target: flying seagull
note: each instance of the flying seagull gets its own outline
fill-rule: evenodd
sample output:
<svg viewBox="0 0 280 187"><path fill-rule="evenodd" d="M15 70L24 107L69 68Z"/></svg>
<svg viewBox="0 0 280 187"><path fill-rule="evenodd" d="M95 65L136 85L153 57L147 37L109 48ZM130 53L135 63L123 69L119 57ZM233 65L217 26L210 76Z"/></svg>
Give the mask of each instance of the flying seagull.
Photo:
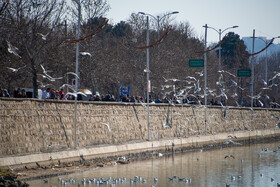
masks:
<svg viewBox="0 0 280 187"><path fill-rule="evenodd" d="M8 41L7 40L8 48L8 52L15 55L15 56L19 56L17 57L22 58L17 52L18 48L11 45L12 44Z"/></svg>
<svg viewBox="0 0 280 187"><path fill-rule="evenodd" d="M39 33L37 34L41 36L43 40L46 40L49 33L45 34L45 35L41 33Z"/></svg>
<svg viewBox="0 0 280 187"><path fill-rule="evenodd" d="M91 57L92 56L91 53L87 52L80 52L80 55L85 56L90 56Z"/></svg>
<svg viewBox="0 0 280 187"><path fill-rule="evenodd" d="M100 124L106 126L109 132L111 131L110 126L108 124L101 122L99 122Z"/></svg>
<svg viewBox="0 0 280 187"><path fill-rule="evenodd" d="M11 72L15 72L15 73L19 71L21 69L27 66L25 64L25 66L17 68L18 69L14 68L6 67L11 70L13 71Z"/></svg>
<svg viewBox="0 0 280 187"><path fill-rule="evenodd" d="M79 77L76 73L72 72L68 72L65 74L70 74L76 76L79 80Z"/></svg>
<svg viewBox="0 0 280 187"><path fill-rule="evenodd" d="M48 72L53 72L49 70L48 71L46 70L45 69L41 63L40 65L43 71L43 73L47 75Z"/></svg>

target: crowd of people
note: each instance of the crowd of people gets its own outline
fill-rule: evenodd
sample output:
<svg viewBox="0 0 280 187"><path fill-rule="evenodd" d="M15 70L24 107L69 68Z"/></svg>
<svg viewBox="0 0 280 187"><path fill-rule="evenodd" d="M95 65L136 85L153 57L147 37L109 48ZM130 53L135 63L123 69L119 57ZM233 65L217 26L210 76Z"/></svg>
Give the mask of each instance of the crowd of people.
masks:
<svg viewBox="0 0 280 187"><path fill-rule="evenodd" d="M103 95L98 92L94 93L96 94L78 94L77 98L78 100L97 101L121 102L143 103L147 103L147 99L141 96L136 96L122 95L118 98L115 98L115 96L111 94L109 94ZM179 99L175 97L169 98L165 97L161 99L160 97L154 97L150 96L149 99L149 103L162 103L185 104L195 104L204 105L203 99L202 101L199 97L195 97ZM54 88L48 88L42 92L40 100L41 99L45 99L68 100L75 100L75 94L71 93L65 93L63 87L58 90ZM32 98L32 95L28 95L25 89L17 88L13 93L13 97L16 98ZM222 100L216 101L218 100L211 99L209 103L206 105L210 105L225 106L226 104L226 100L220 99ZM1 89L0 87L0 97L11 97L7 89ZM272 108L280 108L280 105L276 103L274 98L274 100L270 103L269 107ZM241 106L246 106L250 107L251 106L245 104L247 103L243 100ZM254 105L254 107L261 107L263 106Z"/></svg>

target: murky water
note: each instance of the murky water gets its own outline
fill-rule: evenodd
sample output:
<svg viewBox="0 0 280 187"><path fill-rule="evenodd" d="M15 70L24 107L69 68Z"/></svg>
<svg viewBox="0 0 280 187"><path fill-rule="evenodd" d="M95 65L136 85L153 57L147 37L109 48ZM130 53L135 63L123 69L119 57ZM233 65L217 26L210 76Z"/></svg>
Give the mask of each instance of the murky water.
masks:
<svg viewBox="0 0 280 187"><path fill-rule="evenodd" d="M179 154L172 156L163 156L144 161L139 161L124 165L118 165L110 167L94 169L89 171L67 175L57 177L49 178L47 183L41 179L40 180L26 181L32 186L38 186L42 187L49 186L65 186L58 179L59 177L63 180L75 179L74 183L69 182L66 186L99 186L140 187L144 186L173 187L193 186L200 187L204 186L211 187L216 187L230 185L230 187L234 186L255 187L277 187L277 183L280 183L280 142L265 144L256 144L248 146L243 146L227 148L223 148L212 150L204 150ZM89 182L82 183L83 178L87 179L100 178L102 177L105 179L111 178L110 182L101 185L95 182L87 183ZM126 177L126 181L113 182L113 178L123 178ZM140 181L135 181L135 176L140 176L146 180L146 182ZM174 180L170 180L173 176L177 176ZM185 178L181 181L177 180L180 178ZM154 178L158 179L157 183ZM131 178L134 182L130 182ZM224 158L228 156L230 158Z"/></svg>

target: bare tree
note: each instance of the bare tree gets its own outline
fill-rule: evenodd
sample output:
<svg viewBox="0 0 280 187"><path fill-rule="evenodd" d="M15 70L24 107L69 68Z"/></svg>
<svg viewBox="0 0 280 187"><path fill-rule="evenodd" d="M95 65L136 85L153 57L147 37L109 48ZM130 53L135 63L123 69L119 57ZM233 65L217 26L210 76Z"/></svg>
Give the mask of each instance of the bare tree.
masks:
<svg viewBox="0 0 280 187"><path fill-rule="evenodd" d="M4 23L4 28L8 30L9 32L5 34L5 38L8 42L12 43L17 46L17 50L22 61L26 66L26 76L32 78L32 84L34 91L34 97L38 97L38 73L42 70L40 65L44 63L45 66L47 66L47 57L54 56L50 54L51 49L59 44L51 39L56 27L60 24L60 19L63 13L63 9L65 4L64 0L31 1L25 0L16 0L11 2L10 3L5 12L1 17L1 22Z"/></svg>

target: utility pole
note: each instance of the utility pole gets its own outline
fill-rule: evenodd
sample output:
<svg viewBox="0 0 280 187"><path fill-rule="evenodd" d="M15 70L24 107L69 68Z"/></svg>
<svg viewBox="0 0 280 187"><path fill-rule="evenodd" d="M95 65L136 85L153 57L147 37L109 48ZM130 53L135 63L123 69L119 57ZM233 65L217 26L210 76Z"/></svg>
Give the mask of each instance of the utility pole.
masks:
<svg viewBox="0 0 280 187"><path fill-rule="evenodd" d="M76 97L75 100L75 150L77 147L77 105L78 93L77 95L78 91L78 78L76 75L75 84ZM81 11L81 7L80 0L76 0L76 2L78 6L78 15L77 32L76 39L79 40L80 38L80 27ZM79 75L79 42L77 42L76 45L76 74Z"/></svg>
<svg viewBox="0 0 280 187"><path fill-rule="evenodd" d="M207 29L208 27L206 23L205 26L202 27L205 27L205 33L204 48L204 52L205 50L204 55L204 97L205 101L204 99L205 113L205 135L207 135L207 92L206 94L207 88L207 58L206 54L207 55L206 51L207 47L206 44L207 46Z"/></svg>
<svg viewBox="0 0 280 187"><path fill-rule="evenodd" d="M253 111L254 97L253 99L254 95L254 56L252 55L251 58L251 63L252 69L251 67L252 71L251 69L252 73L251 84L252 87L250 88L252 88L251 93L251 113L252 111L251 116L251 130L253 130ZM255 29L253 30L252 45L252 53L253 55L254 54L254 50L255 34Z"/></svg>
<svg viewBox="0 0 280 187"><path fill-rule="evenodd" d="M149 72L150 71L149 68L149 47L147 49L147 115L148 131L148 141L150 141L150 130L149 115L149 97L150 87ZM149 20L149 16L147 16L147 46L149 46Z"/></svg>

